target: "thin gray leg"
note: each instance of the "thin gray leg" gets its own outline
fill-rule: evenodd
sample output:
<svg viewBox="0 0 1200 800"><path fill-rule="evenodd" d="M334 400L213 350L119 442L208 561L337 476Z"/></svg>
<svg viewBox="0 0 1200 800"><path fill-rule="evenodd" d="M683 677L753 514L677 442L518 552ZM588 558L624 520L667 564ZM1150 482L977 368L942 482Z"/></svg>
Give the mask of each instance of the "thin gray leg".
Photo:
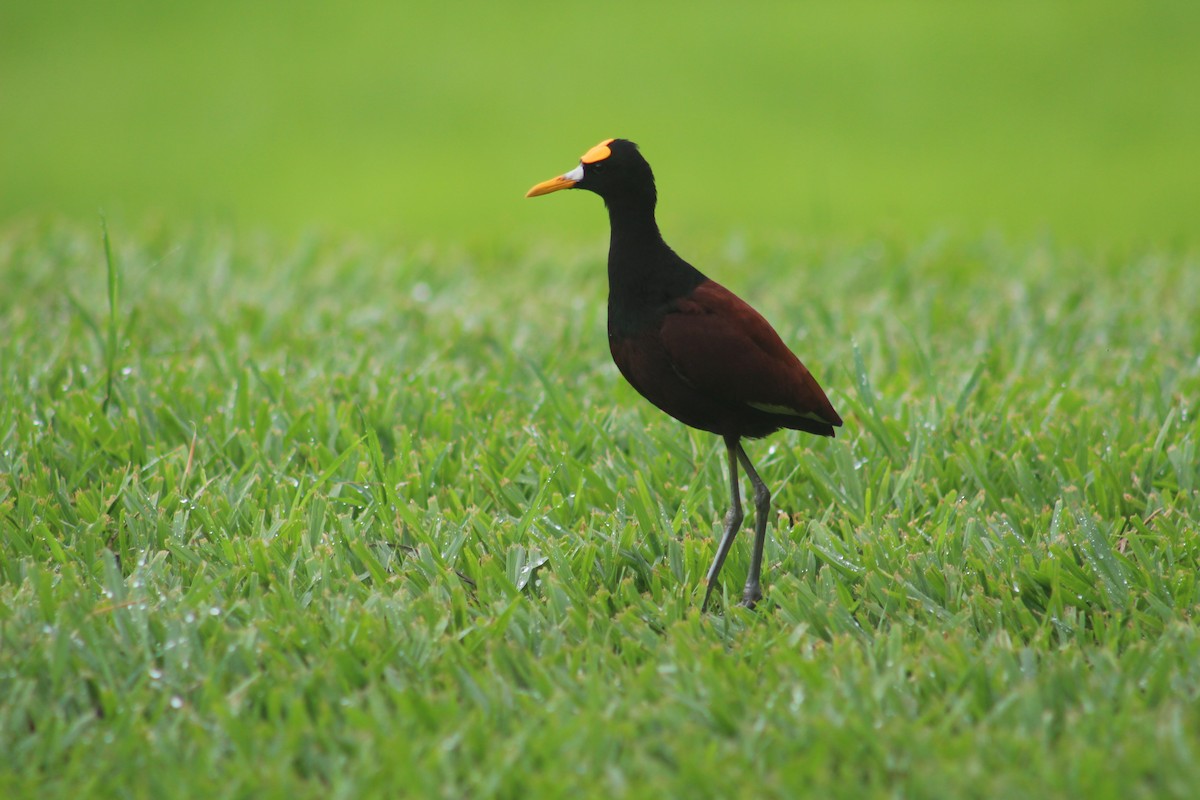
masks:
<svg viewBox="0 0 1200 800"><path fill-rule="evenodd" d="M770 491L757 473L742 446L738 443L736 447L737 456L750 480L754 488L755 518L755 538L748 576L744 589L742 604L750 609L762 598L760 582L767 521L769 516L771 497Z"/></svg>
<svg viewBox="0 0 1200 800"><path fill-rule="evenodd" d="M730 476L731 507L726 517L725 529L716 554L706 578L707 586L702 607L702 613L706 611L719 574L744 517L742 509L738 476L738 455L741 451L738 436L728 436L724 438L727 451ZM743 452L741 458L745 457Z"/></svg>

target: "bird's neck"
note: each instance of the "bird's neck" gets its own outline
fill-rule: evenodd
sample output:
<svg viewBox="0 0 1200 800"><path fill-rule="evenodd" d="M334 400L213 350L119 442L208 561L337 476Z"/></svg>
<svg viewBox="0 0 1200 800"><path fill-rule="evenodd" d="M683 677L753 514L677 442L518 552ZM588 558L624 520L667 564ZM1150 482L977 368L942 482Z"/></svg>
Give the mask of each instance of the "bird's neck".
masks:
<svg viewBox="0 0 1200 800"><path fill-rule="evenodd" d="M610 202L606 204L610 219L610 259L613 253L622 252L632 257L653 252L660 249L667 249L656 222L653 204L630 202Z"/></svg>
<svg viewBox="0 0 1200 800"><path fill-rule="evenodd" d="M610 203L608 207L611 228L608 264L610 314L640 313L652 308L658 308L675 297L683 296L705 277L677 255L665 242L656 223L653 204Z"/></svg>

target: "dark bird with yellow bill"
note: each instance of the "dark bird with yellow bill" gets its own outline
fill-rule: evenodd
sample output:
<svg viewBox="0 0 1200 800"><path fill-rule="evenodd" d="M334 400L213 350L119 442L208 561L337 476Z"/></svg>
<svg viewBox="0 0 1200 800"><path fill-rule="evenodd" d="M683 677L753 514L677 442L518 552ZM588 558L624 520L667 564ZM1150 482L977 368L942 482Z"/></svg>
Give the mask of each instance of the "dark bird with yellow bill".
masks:
<svg viewBox="0 0 1200 800"><path fill-rule="evenodd" d="M706 610L722 567L743 520L738 471L740 463L754 488L755 539L741 603L752 608L762 598L761 571L771 493L748 458L741 439L763 437L784 427L831 438L842 420L811 373L783 342L771 325L751 306L684 260L665 243L655 219L657 195L652 169L633 141L609 138L586 152L575 169L530 188L528 198L566 189L585 189L602 197L610 219L608 329L610 352L623 377L653 405L685 424L723 437L728 457L731 502L722 537L709 571L702 609Z"/></svg>

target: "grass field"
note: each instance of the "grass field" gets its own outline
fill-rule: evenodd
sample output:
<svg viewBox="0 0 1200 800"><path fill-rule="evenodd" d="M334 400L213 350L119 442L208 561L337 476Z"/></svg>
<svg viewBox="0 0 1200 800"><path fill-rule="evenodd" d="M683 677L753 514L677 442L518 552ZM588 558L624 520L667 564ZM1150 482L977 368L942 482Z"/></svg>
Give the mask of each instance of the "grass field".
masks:
<svg viewBox="0 0 1200 800"><path fill-rule="evenodd" d="M1200 433L1200 195L1197 3L841 3L541 3L158 3L104 3L0 3L0 798L923 797L1191 798L1200 784ZM657 169L667 240L766 314L824 385L847 424L832 441L784 433L747 447L774 494L763 602L753 613L734 605L749 563L745 539L729 555L715 613L698 613L727 495L722 445L654 411L619 378L605 344L604 214L594 197L522 201L530 184L568 169L589 145L614 134L637 139Z"/></svg>
<svg viewBox="0 0 1200 800"><path fill-rule="evenodd" d="M1194 251L1093 252L985 239L751 244L743 253L710 257L709 270L756 302L821 378L848 424L835 442L782 434L749 447L778 498L768 543L766 599L759 610L697 611L723 508L723 458L716 438L686 430L639 400L610 365L603 334L603 249L381 249L367 240L272 237L175 226L114 230L110 271L98 226L22 224L0 230L0 388L0 795L7 797L735 796L1188 797L1200 780L1196 397L1200 396L1200 275ZM727 563L723 589L736 599L749 556L742 540Z"/></svg>

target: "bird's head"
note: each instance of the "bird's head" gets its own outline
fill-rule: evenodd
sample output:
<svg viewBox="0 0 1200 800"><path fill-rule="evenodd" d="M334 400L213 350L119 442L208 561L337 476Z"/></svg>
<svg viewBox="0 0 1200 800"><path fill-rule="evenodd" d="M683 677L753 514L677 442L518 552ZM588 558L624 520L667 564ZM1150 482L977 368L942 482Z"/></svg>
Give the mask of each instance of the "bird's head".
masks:
<svg viewBox="0 0 1200 800"><path fill-rule="evenodd" d="M628 197L647 199L653 204L655 196L655 186L652 170L634 142L620 138L605 140L590 149L581 157L579 165L567 173L542 182L534 186L527 192L526 197L533 197L565 189L585 189L598 194L608 202Z"/></svg>

